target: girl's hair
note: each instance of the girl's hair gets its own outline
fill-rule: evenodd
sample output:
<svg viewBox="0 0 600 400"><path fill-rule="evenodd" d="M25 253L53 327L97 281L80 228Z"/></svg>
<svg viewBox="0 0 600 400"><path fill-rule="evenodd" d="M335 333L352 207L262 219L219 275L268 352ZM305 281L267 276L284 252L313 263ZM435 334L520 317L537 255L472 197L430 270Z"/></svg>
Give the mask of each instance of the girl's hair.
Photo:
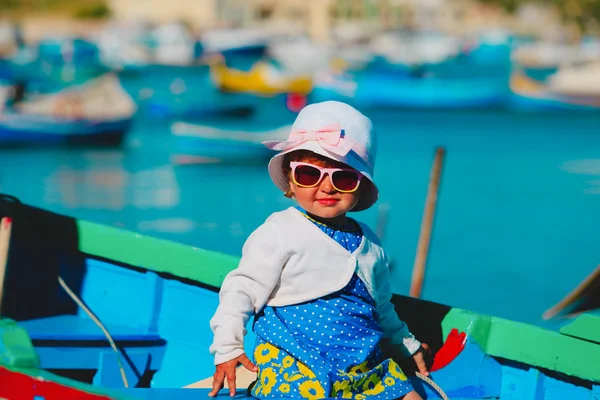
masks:
<svg viewBox="0 0 600 400"><path fill-rule="evenodd" d="M291 171L290 162L301 162L316 161L320 161L314 153L310 151L306 150L301 150L297 151L293 151L284 155L283 154L282 168L284 175L291 179ZM284 195L289 198L293 198L294 195L290 187Z"/></svg>

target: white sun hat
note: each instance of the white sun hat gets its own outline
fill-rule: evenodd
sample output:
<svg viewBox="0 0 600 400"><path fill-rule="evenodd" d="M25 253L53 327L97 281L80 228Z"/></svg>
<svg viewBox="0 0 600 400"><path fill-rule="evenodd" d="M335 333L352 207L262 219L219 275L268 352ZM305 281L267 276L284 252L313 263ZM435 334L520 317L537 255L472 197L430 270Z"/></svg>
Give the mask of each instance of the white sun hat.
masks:
<svg viewBox="0 0 600 400"><path fill-rule="evenodd" d="M290 135L286 141L272 141L262 142L269 148L280 152L271 158L268 169L271 178L277 187L285 193L289 190L289 180L282 167L283 155L297 150L307 150L328 158L345 164L359 171L371 184L364 185L359 201L352 211L359 211L367 209L373 205L378 199L378 190L373 180L374 166L376 155L376 136L371 120L357 110L345 103L334 101L327 101L309 105L302 109L298 115L291 129Z"/></svg>

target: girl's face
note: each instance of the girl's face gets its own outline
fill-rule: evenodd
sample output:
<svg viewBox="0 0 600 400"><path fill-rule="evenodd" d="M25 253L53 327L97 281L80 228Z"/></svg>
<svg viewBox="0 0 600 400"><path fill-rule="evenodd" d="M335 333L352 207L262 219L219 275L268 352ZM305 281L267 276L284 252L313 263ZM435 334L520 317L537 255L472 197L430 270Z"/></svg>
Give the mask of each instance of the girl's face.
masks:
<svg viewBox="0 0 600 400"><path fill-rule="evenodd" d="M290 189L298 204L300 206L309 213L320 218L330 220L334 224L343 224L345 221L345 214L354 208L358 202L360 196L361 188L360 184L356 191L348 193L344 192L339 192L333 185L331 181L331 177L326 173L315 187L303 187L296 184L290 173L289 177ZM312 164L316 166L327 168L350 168L346 165L317 155L311 155L306 157L302 157L301 162Z"/></svg>

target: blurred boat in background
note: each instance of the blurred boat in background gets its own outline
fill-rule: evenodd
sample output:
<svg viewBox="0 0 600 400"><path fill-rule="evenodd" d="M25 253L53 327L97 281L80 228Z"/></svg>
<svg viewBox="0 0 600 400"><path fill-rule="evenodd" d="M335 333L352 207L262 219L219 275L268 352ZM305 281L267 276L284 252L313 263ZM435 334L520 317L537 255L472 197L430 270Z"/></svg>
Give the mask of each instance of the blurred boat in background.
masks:
<svg viewBox="0 0 600 400"><path fill-rule="evenodd" d="M261 29L251 29L234 28L230 29L219 29L205 30L200 34L198 42L199 48L198 55L209 55L220 54L225 57L234 56L261 56L265 54L270 39L272 34L265 30Z"/></svg>
<svg viewBox="0 0 600 400"><path fill-rule="evenodd" d="M103 63L116 71L127 73L139 72L145 67L152 64L152 54L148 44L151 35L147 24L137 22L127 23L123 23L111 22L103 29L95 33L92 40L96 43L100 51L100 57Z"/></svg>
<svg viewBox="0 0 600 400"><path fill-rule="evenodd" d="M315 101L322 101L328 99L335 99L351 103L360 107L373 108L445 109L474 109L496 107L501 106L508 93L508 86L506 81L495 77L485 78L439 78L435 77L409 78L387 74L373 73L367 71L357 74L337 74L324 75L315 85L311 98Z"/></svg>
<svg viewBox="0 0 600 400"><path fill-rule="evenodd" d="M459 38L449 36L420 34L414 34L402 35L397 33L381 34L372 40L371 45L372 52L376 56L380 56L391 64L408 66L433 65L438 64L455 57L460 54L462 42Z"/></svg>
<svg viewBox="0 0 600 400"><path fill-rule="evenodd" d="M600 61L592 63L588 63L571 67L565 67L561 68L554 74L548 78L547 82L550 90L554 93L566 96L576 97L593 101L600 101Z"/></svg>
<svg viewBox="0 0 600 400"><path fill-rule="evenodd" d="M291 37L278 38L269 42L267 53L270 59L284 70L290 73L301 75L311 76L320 71L329 67L331 60L335 53L333 47L326 45L313 43L308 37L301 36Z"/></svg>
<svg viewBox="0 0 600 400"><path fill-rule="evenodd" d="M145 69L143 73L134 77L122 78L126 89L137 102L140 115L145 118L160 119L194 119L218 116L249 116L255 111L257 100L254 96L242 93L223 93L214 86L211 80L208 66L163 66L155 65Z"/></svg>
<svg viewBox="0 0 600 400"><path fill-rule="evenodd" d="M516 110L542 111L547 110L580 111L592 111L597 112L600 108L600 91L598 91L597 76L590 79L583 75L583 84L590 83L589 90L582 88L579 78L567 79L573 75L555 75L555 77L550 79L550 83L542 83L526 76L524 73L517 71L512 75L510 85L512 94L509 100L509 108Z"/></svg>
<svg viewBox="0 0 600 400"><path fill-rule="evenodd" d="M170 129L174 140L174 151L173 162L180 165L187 164L228 163L240 164L264 162L273 156L273 152L261 143L266 140L285 140L292 126L288 125L269 130L259 129L242 130L233 128L193 124L182 122L175 122Z"/></svg>
<svg viewBox="0 0 600 400"><path fill-rule="evenodd" d="M22 85L4 87L2 102L4 106L0 118L0 144L58 143L79 144L118 145L122 143L125 133L129 130L136 108L132 99L123 89L117 77L112 74L108 74L79 85L72 86L56 93L28 95Z"/></svg>
<svg viewBox="0 0 600 400"><path fill-rule="evenodd" d="M218 59L211 63L211 74L216 87L225 92L249 93L261 96L271 96L284 93L307 94L311 92L312 88L312 78L309 76L304 76L286 72L267 62L261 61L254 64L249 71L245 71L228 67L223 59Z"/></svg>

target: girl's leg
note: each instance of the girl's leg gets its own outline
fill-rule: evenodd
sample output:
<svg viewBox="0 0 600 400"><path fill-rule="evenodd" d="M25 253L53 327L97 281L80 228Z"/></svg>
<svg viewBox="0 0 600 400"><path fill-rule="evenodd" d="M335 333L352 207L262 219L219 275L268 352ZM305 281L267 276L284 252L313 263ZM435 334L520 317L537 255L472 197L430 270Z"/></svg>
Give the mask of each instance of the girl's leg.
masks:
<svg viewBox="0 0 600 400"><path fill-rule="evenodd" d="M422 397L414 390L403 397L402 396L402 400L423 400Z"/></svg>

